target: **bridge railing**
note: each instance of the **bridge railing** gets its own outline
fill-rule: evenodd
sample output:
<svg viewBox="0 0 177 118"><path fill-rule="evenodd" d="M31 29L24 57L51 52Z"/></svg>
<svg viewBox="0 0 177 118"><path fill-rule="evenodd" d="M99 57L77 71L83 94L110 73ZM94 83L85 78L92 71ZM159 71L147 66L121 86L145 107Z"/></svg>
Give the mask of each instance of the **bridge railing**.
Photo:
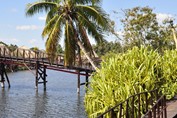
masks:
<svg viewBox="0 0 177 118"><path fill-rule="evenodd" d="M55 60L51 61L49 58L48 54L46 52L40 51L33 51L28 49L24 49L18 48L14 51L11 52L8 48L4 46L0 46L0 57L2 58L9 59L13 59L25 61L35 61L37 60L43 63L45 63L57 65L64 65L64 55L60 54L56 56ZM81 67L83 68L93 69L89 63L83 63ZM75 65L73 66L78 67L80 67L80 66L77 61L76 59L75 61Z"/></svg>
<svg viewBox="0 0 177 118"><path fill-rule="evenodd" d="M11 58L16 59L31 60L43 60L41 59L48 61L49 61L48 58L48 57L47 53L46 53L42 51L33 51L28 49L24 49L18 48L14 51L10 51L7 47L3 46L0 46L0 57ZM62 58L63 60L63 55L58 55L57 58L61 60Z"/></svg>
<svg viewBox="0 0 177 118"><path fill-rule="evenodd" d="M7 47L3 46L1 46L0 49L0 56L9 57L10 53L11 53Z"/></svg>
<svg viewBox="0 0 177 118"><path fill-rule="evenodd" d="M165 95L164 95L160 97L152 107L152 108L148 110L148 112L141 118L167 118L167 114L166 107L167 107L166 103L166 99Z"/></svg>
<svg viewBox="0 0 177 118"><path fill-rule="evenodd" d="M97 118L141 118L144 114L148 112L148 108L149 110L155 103L158 99L159 98L158 93L158 89L156 89L148 92L144 92L137 94L131 96L124 101L109 109L103 113L98 116Z"/></svg>

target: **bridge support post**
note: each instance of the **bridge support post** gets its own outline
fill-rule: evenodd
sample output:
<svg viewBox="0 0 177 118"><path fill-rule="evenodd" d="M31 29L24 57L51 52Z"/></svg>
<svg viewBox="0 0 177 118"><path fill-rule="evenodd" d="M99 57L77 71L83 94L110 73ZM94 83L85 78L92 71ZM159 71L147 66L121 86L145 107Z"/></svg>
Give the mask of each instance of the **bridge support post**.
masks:
<svg viewBox="0 0 177 118"><path fill-rule="evenodd" d="M80 94L80 71L78 71L78 78L77 89L77 93Z"/></svg>
<svg viewBox="0 0 177 118"><path fill-rule="evenodd" d="M46 66L43 67L43 73L44 71L43 76L43 80L44 84L43 82L44 88L45 91L46 89L46 81L47 83L46 79L46 75L47 77L46 72Z"/></svg>
<svg viewBox="0 0 177 118"><path fill-rule="evenodd" d="M40 65L38 60L36 63L36 74L35 87L38 88L38 84L42 84L42 82L44 86L44 90L46 90L46 82L47 84L46 78L47 74L46 73L46 66L45 65L43 66ZM44 80L40 82L40 79Z"/></svg>
<svg viewBox="0 0 177 118"><path fill-rule="evenodd" d="M85 83L86 87L88 87L88 83L89 81L88 80L89 76L87 71L86 70L86 74Z"/></svg>
<svg viewBox="0 0 177 118"><path fill-rule="evenodd" d="M10 82L6 72L5 65L4 63L0 63L0 74L1 78L0 83L1 81L1 87L4 88L5 86L5 77L8 83L8 87L10 88Z"/></svg>
<svg viewBox="0 0 177 118"><path fill-rule="evenodd" d="M36 64L36 75L35 86L36 90L38 87L38 71L39 65L39 61L37 61Z"/></svg>

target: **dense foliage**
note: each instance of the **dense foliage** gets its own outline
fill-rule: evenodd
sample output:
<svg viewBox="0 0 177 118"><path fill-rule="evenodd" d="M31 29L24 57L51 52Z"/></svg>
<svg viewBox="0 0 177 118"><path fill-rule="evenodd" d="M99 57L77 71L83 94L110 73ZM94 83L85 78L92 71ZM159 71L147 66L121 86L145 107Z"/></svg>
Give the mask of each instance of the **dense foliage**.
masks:
<svg viewBox="0 0 177 118"><path fill-rule="evenodd" d="M139 48L135 47L131 50L130 50L123 54L108 54L103 60L100 71L94 74L91 81L90 87L85 97L85 107L89 117L94 117L103 112L109 108L123 101L130 96L140 92L152 90L159 87L163 94L166 94L168 99L172 98L177 92L177 85L176 81L177 75L177 67L175 66L177 63L175 60L177 60L177 51L165 51L164 55L162 56L156 51L143 47Z"/></svg>
<svg viewBox="0 0 177 118"><path fill-rule="evenodd" d="M117 38L115 42L103 41L94 45L93 46L94 49L96 53L100 56L102 56L106 54L106 53L115 52L117 53L124 52L129 49L131 49L135 46L139 47L142 46L148 46L155 50L156 50L160 53L164 53L165 50L171 49L175 49L175 39L176 35L174 34L177 34L175 30L176 26L173 22L174 22L174 18L167 18L162 21L159 21L157 16L159 15L155 13L152 8L146 7L134 7L134 8L123 10L124 17L121 20L123 27L121 35L121 39L116 32L115 29L113 30L112 34L117 34L115 38ZM111 22L113 27L114 28L115 24Z"/></svg>
<svg viewBox="0 0 177 118"><path fill-rule="evenodd" d="M157 14L152 11L154 10L148 7L136 7L131 9L126 9L124 12L125 17L121 20L123 24L124 28L124 36L123 34L125 44L128 48L131 47L136 46L140 47L142 45L148 45L152 47L154 48L152 49L157 49L160 53L163 49L168 48L172 48L173 45L174 47L174 42L173 40L171 28L169 26L167 22L163 24L164 23L159 23L157 18Z"/></svg>
<svg viewBox="0 0 177 118"><path fill-rule="evenodd" d="M94 51L99 55L97 56L101 56L100 57L106 54L111 52L118 53L122 52L122 48L121 44L117 41L113 42L109 42L105 40L95 45L93 45L93 47Z"/></svg>

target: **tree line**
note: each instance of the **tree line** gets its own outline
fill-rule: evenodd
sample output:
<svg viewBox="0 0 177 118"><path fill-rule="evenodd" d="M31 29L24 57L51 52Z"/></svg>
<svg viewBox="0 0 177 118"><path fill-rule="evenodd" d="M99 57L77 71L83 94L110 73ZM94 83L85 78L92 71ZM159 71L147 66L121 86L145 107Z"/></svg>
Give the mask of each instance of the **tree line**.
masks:
<svg viewBox="0 0 177 118"><path fill-rule="evenodd" d="M165 52L163 51L168 49L173 50L171 49L176 49L176 41L176 34L174 22L175 18L166 18L162 23L158 22L157 15L158 14L154 13L152 8L148 7L135 7L135 8L123 10L124 16L124 18L120 20L123 25L123 30L122 28L123 35L120 40L118 39L114 42L112 42L104 41L95 45L94 46L94 51L100 55L103 55L110 52L115 52L119 53L120 52L124 52L129 49L131 49L135 46L139 47L144 46L148 46L153 49L159 51L157 52L161 53Z"/></svg>

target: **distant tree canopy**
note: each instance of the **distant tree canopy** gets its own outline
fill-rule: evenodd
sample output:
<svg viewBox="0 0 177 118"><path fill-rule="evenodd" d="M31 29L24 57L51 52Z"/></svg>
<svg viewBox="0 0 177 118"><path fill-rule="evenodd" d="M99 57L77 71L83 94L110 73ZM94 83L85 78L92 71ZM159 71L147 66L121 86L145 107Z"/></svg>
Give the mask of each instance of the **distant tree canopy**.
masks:
<svg viewBox="0 0 177 118"><path fill-rule="evenodd" d="M124 40L124 44L125 48L133 48L131 47L136 46L140 47L142 45L150 46L154 49L156 49L161 52L163 50L167 48L172 49L174 46L174 42L172 37L171 28L168 27L170 26L163 24L159 24L157 19L156 15L151 8L147 7L136 7L134 8L125 10L124 12L125 16L121 21L123 23L124 29L124 34L123 36Z"/></svg>
<svg viewBox="0 0 177 118"><path fill-rule="evenodd" d="M10 51L14 51L19 47L16 45L12 44L11 43L8 47Z"/></svg>
<svg viewBox="0 0 177 118"><path fill-rule="evenodd" d="M118 53L122 52L122 48L121 44L117 41L113 42L109 42L105 40L104 41L99 43L95 45L93 45L93 48L94 50L98 55L99 56L105 55L106 53L111 52Z"/></svg>
<svg viewBox="0 0 177 118"><path fill-rule="evenodd" d="M6 46L9 46L7 44L1 41L0 40L0 44L2 44Z"/></svg>
<svg viewBox="0 0 177 118"><path fill-rule="evenodd" d="M17 45L11 44L9 45L1 41L0 40L0 44L2 44L6 46L10 51L13 51L17 49L19 47Z"/></svg>
<svg viewBox="0 0 177 118"><path fill-rule="evenodd" d="M135 8L123 10L124 12L124 18L120 20L123 23L123 27L122 32L123 30L123 36L120 41L118 36L117 38L115 42L109 42L105 40L95 45L93 45L93 47L96 53L100 56L104 55L109 52L124 52L129 49L132 49L134 46L141 47L142 45L150 47L152 49L156 50L160 53L164 53L164 50L170 49L175 49L175 43L176 43L177 46L177 38L176 41L174 35L177 34L175 30L175 26L173 23L174 19L168 18L166 19L161 23L160 24L157 18L157 14L152 11L154 10L148 7L135 7ZM114 31L115 23L111 22L113 28L112 29L112 34L114 34L115 36L116 31Z"/></svg>
<svg viewBox="0 0 177 118"><path fill-rule="evenodd" d="M29 49L31 50L35 52L35 51L39 51L39 48L37 47L33 47Z"/></svg>

